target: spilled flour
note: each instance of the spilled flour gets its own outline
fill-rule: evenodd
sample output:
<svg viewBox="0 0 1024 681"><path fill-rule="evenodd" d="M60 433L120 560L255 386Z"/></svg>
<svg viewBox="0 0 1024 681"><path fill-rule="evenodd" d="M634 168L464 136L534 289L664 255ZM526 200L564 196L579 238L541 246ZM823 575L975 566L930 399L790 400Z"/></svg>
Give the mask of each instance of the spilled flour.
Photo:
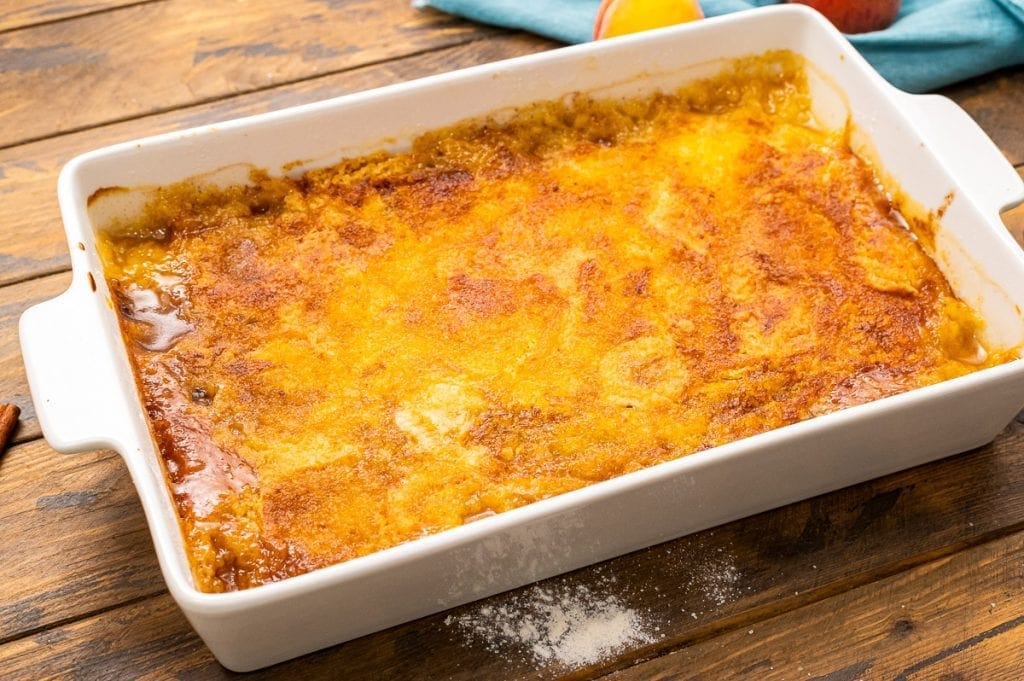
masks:
<svg viewBox="0 0 1024 681"><path fill-rule="evenodd" d="M695 541L684 548L665 546L655 549L660 555L648 564L650 572L643 579L635 573L629 583L621 583L603 566L591 566L589 585L567 583L566 578L557 578L473 604L447 616L444 623L487 651L506 660L523 662L537 670L568 671L589 667L665 638L665 633L696 625L693 621L715 616L750 589L730 552ZM679 617L685 618L687 625L680 624ZM668 587L673 594L663 593Z"/></svg>
<svg viewBox="0 0 1024 681"><path fill-rule="evenodd" d="M629 647L656 641L658 627L654 627L636 611L626 607L615 595L598 595L586 586L535 585L497 605L483 605L466 614L447 617L446 625L455 625L481 643L492 653L506 655L515 652L531 657L534 663L542 665L554 662L570 669L576 669L596 663Z"/></svg>
<svg viewBox="0 0 1024 681"><path fill-rule="evenodd" d="M691 561L686 564L687 572L686 585L690 591L703 595L709 605L722 606L738 598L740 594L739 582L739 572L734 563L734 559L719 548L715 554L705 556L699 561Z"/></svg>

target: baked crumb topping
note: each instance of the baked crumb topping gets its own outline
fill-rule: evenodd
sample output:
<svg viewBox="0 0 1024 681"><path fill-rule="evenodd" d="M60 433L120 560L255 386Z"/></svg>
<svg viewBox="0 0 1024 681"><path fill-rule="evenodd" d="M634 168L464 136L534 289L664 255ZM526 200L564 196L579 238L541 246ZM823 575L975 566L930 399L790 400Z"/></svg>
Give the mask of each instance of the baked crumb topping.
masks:
<svg viewBox="0 0 1024 681"><path fill-rule="evenodd" d="M964 374L1011 358L980 347L978 317L959 300L901 218L870 166L850 151L845 130L822 130L812 118L801 62L786 52L739 61L721 75L674 93L623 102L581 98L526 107L504 120L473 121L419 137L407 153L369 155L290 179L255 173L250 184L212 190L187 183L160 189L141 219L109 229L100 244L105 271L185 534L198 587L207 591L238 590L343 561L616 476L807 418Z"/></svg>

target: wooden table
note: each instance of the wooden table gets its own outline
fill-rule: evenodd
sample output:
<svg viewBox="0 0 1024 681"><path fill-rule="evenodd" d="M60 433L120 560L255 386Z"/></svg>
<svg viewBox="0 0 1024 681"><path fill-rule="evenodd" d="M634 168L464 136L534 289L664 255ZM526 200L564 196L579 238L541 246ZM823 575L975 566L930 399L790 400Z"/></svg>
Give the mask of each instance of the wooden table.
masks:
<svg viewBox="0 0 1024 681"><path fill-rule="evenodd" d="M137 497L119 457L108 450L61 456L45 445L31 404L17 341L17 319L26 307L60 293L69 283L68 258L55 197L57 172L72 155L113 142L296 104L557 46L539 38L470 24L438 13L411 10L405 0L253 0L25 0L0 7L0 401L16 401L25 412L13 446L0 461L0 678L179 676L204 679L228 676L197 638L164 589ZM605 675L615 679L693 678L818 679L1024 679L1024 414L988 447L753 517L355 641L256 673L257 678L520 678ZM535 613L545 592L578 607L597 607L632 618L634 638L566 669L564 650L525 647L512 635L481 635L500 613ZM1024 171L1024 70L1018 67L947 90L979 121L1018 169ZM1024 225L1024 208L1003 216L1019 241Z"/></svg>

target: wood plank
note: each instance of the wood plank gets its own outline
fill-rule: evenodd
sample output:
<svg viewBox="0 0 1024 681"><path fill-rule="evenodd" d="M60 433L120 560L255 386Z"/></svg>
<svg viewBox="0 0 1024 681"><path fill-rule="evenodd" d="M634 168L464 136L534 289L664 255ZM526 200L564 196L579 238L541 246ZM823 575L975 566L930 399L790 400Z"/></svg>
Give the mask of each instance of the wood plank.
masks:
<svg viewBox="0 0 1024 681"><path fill-rule="evenodd" d="M553 43L527 35L503 35L490 40L476 42L247 94L210 103L0 150L0 199L4 204L4 238L0 240L0 286L68 268L67 248L56 199L57 176L62 166L75 155L106 145L143 136L167 132L324 99L460 68L549 49Z"/></svg>
<svg viewBox="0 0 1024 681"><path fill-rule="evenodd" d="M950 97L963 107L993 139L1014 166L1024 164L1024 137L1020 113L1024 108L1024 66L1016 66L945 88L939 92Z"/></svg>
<svg viewBox="0 0 1024 681"><path fill-rule="evenodd" d="M26 2L13 2L5 6L0 6L0 32L56 21L69 19L78 16L100 12L108 9L160 0L31 0Z"/></svg>
<svg viewBox="0 0 1024 681"><path fill-rule="evenodd" d="M557 678L571 671L579 675L603 673L785 613L1023 528L1024 519L1024 421L1021 417L994 444L970 453L778 509L505 594L413 622L278 666L253 678L337 678L341 669L351 678L414 678L429 669L432 676L456 678ZM116 642L119 670L128 677L159 672L165 664L199 678L218 678L222 671L164 599L109 611L89 620L51 629L0 647L0 668L67 672L72 669L87 676L104 668L111 640ZM586 611L632 617L638 639L574 671L558 661L567 651L548 645L548 660L536 653L546 646L494 632L518 630L531 614L537 622L544 614L545 594L570 605L568 615ZM156 570L148 541L137 530L121 552L106 557L87 543L68 542L29 521L0 545L0 554L11 555L13 542L26 535L50 535L55 555L82 555L78 562L93 569L60 596L74 601L90 581L117 583L107 573L128 562L138 571ZM93 537L100 539L127 525L138 530L138 520L107 506L91 519ZM127 594L113 587L92 604L115 607ZM3 478L14 490L26 476L4 470ZM54 605L48 595L34 604L46 615ZM601 619L588 615L575 624L601 626ZM102 478L81 468L82 479ZM108 470L111 462L96 462L96 470ZM45 467L29 475L46 478ZM9 520L0 514L0 528Z"/></svg>
<svg viewBox="0 0 1024 681"><path fill-rule="evenodd" d="M22 312L29 307L59 294L69 286L71 279L70 271L0 288L0 401L14 403L21 408L20 424L14 435L13 442L18 443L39 437L41 433L31 398L21 354L17 325Z"/></svg>
<svg viewBox="0 0 1024 681"><path fill-rule="evenodd" d="M1024 533L1017 533L792 611L739 629L606 678L616 681L753 678L763 681L805 678L824 680L857 679L914 680L1019 679L1024 671L1024 591L1021 580L1021 564L1024 559Z"/></svg>
<svg viewBox="0 0 1024 681"><path fill-rule="evenodd" d="M0 127L0 146L7 146L71 130L81 129L313 77L468 41L498 32L494 29L466 22L438 12L414 10L406 0L308 0L282 3L275 0L251 0L243 4L209 2L205 0L168 0L132 6L5 34L0 45Z"/></svg>
<svg viewBox="0 0 1024 681"><path fill-rule="evenodd" d="M194 633L169 595L164 595L122 607L95 617L78 621L59 628L46 631L0 646L0 662L3 666L5 679L31 681L46 679L85 678L157 679L186 678L191 680L239 678L218 665L209 652ZM335 678L346 678L337 669Z"/></svg>
<svg viewBox="0 0 1024 681"><path fill-rule="evenodd" d="M134 599L152 595L164 589L138 499L120 457L112 451L101 451L62 456L48 447L41 439L9 449L0 462L0 554L6 557L0 563L0 640L7 640L44 627Z"/></svg>
<svg viewBox="0 0 1024 681"><path fill-rule="evenodd" d="M0 44L0 59L11 66L0 74L0 147L65 131L132 117L266 87L494 34L494 30L430 11L414 11L405 0L390 0L386 5L370 0L310 0L294 3L253 0L240 13L235 6L192 0L169 0L157 3L144 3L54 24L10 32ZM1024 162L1024 148L1015 114L1024 98L1024 68L1016 67L943 90L975 116L1015 164Z"/></svg>

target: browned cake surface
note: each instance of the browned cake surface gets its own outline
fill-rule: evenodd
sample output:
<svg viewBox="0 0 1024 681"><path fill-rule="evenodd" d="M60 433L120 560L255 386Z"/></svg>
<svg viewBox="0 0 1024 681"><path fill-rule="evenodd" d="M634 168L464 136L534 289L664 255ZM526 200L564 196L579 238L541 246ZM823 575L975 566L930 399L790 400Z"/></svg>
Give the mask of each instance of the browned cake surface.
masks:
<svg viewBox="0 0 1024 681"><path fill-rule="evenodd" d="M501 123L471 123L420 138L409 153L353 159L295 180L256 177L253 186L203 192L185 184L163 190L142 221L106 236L101 250L145 402L178 507L198 585L208 592L244 588L361 555L748 435L965 373L1009 357L985 354L975 337L978 324L898 217L871 169L849 150L844 133L819 131L810 119L800 71L786 56L740 64L735 72L672 96L625 102L536 105Z"/></svg>

